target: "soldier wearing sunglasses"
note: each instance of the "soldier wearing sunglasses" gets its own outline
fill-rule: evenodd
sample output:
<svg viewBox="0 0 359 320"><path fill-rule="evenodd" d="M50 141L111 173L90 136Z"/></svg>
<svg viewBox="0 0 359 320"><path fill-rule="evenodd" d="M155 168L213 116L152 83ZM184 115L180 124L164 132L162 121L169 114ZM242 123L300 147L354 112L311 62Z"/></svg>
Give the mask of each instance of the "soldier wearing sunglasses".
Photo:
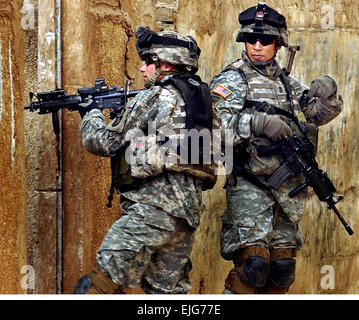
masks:
<svg viewBox="0 0 359 320"><path fill-rule="evenodd" d="M329 122L341 112L342 104L341 96L337 97L337 84L331 77L325 76L314 79L309 88L283 70L276 60L276 55L282 46L288 47L288 37L285 17L280 14L260 1L257 6L252 7L239 14L240 29L236 41L245 43L245 48L240 59L225 67L223 71L213 78L210 86L216 109L220 115L223 129L233 129L234 172L227 176L226 188L227 208L222 216L221 243L221 254L224 259L233 261L234 267L226 278L224 293L286 293L295 280L296 251L303 246L303 240L299 225L307 195L305 191L290 199L288 192L304 182L302 174L295 175L282 184L278 190L271 189L266 181L280 165L281 159L279 155L268 151L266 155L258 154L259 147L270 146L294 133L298 136L304 138L302 130L299 130L298 123L305 129L305 136L316 145L318 127Z"/></svg>

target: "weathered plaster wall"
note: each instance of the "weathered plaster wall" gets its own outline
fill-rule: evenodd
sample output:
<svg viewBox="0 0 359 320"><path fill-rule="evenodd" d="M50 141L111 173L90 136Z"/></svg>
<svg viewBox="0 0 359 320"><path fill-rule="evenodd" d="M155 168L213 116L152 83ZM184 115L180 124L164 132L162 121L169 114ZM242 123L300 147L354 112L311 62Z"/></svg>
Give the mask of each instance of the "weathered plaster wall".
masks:
<svg viewBox="0 0 359 320"><path fill-rule="evenodd" d="M21 292L20 282L22 276L20 272L21 268L26 265L25 192L24 178L25 174L24 147L23 110L23 75L24 57L22 43L24 38L20 25L20 13L21 5L20 1L0 1L0 147L1 151L0 162L0 293L14 293Z"/></svg>
<svg viewBox="0 0 359 320"><path fill-rule="evenodd" d="M51 114L38 116L36 112L32 113L25 111L25 125L26 129L25 140L26 159L27 223L27 252L28 264L34 268L34 277L36 285L28 292L39 294L58 292L57 279L61 265L58 248L59 242L58 232L60 227L59 221L60 213L59 201L61 194L60 154L61 138L54 135ZM28 91L41 92L53 90L57 87L56 20L56 8L55 1L40 0L32 2L24 2L22 11L23 15L22 25L25 35L24 47L25 51L25 66L24 70L25 84L25 104L29 103Z"/></svg>
<svg viewBox="0 0 359 320"><path fill-rule="evenodd" d="M22 292L20 267L27 264L34 266L36 274L36 287L34 293L71 292L78 277L95 267L95 253L111 224L120 217L119 197L115 197L112 209L106 207L110 179L109 160L93 156L82 149L79 130L80 118L77 113L63 112L61 141L55 141L49 116L26 115L24 120L23 106L28 98L28 91L51 90L57 86L49 71L57 72L53 64L43 67L43 62L56 58L55 44L44 36L47 32L54 32L54 0L30 1L43 19L23 35L20 12L24 1L10 2L0 1L1 46L0 81L0 144L3 150L1 158L0 229L0 293ZM356 233L350 238L334 215L311 194L302 222L302 231L306 238L305 245L299 254L297 280L290 293L359 293L356 277L359 267L357 241L358 204L356 198L358 183L358 139L356 103L358 99L358 51L359 8L356 0L328 1L276 1L267 2L287 16L291 44L300 44L302 50L297 54L292 74L308 85L315 76L328 74L337 79L345 104L343 113L331 123L321 129L318 161L327 172L346 199L337 206ZM103 0L77 1L63 0L61 8L62 87L70 93L76 93L77 88L92 85L96 77L104 77L109 85L123 85L126 78L130 80L132 90L143 86L139 70L140 62L136 54L134 33L139 25L149 25L156 30L176 28L181 32L195 36L202 50L199 73L207 82L225 65L239 57L242 47L234 41L238 27L238 13L249 6L255 5L258 1L204 0L189 1L179 0L145 0L121 1ZM196 232L195 245L192 255L194 268L191 273L192 293L220 293L231 263L219 258L220 215L225 209L223 177L218 180L215 190L204 193L206 208L203 213L201 226ZM323 266L332 266L335 274L335 289L325 289L321 285ZM286 63L287 56L282 48L279 58L282 64ZM58 237L59 217L63 223L62 239ZM62 197L62 211L58 205ZM58 279L60 266L62 279ZM329 25L332 13L333 26Z"/></svg>
<svg viewBox="0 0 359 320"><path fill-rule="evenodd" d="M345 103L343 113L329 124L321 128L319 145L318 161L322 168L327 171L337 188L339 194L344 194L345 198L337 207L356 233L350 238L337 218L311 193L302 221L302 230L306 240L305 245L298 255L297 280L291 289L290 293L357 293L358 289L356 273L358 269L357 233L358 205L356 198L358 183L358 137L356 104L359 84L357 55L359 51L359 42L358 33L359 25L358 14L359 8L356 1L268 1L268 4L277 9L287 17L287 22L290 32L290 44L301 46L294 63L292 74L307 85L316 77L327 74L336 79ZM197 39L202 50L199 74L207 81L223 67L240 56L244 46L235 42L236 33L239 28L238 13L250 6L256 5L257 1L197 1L193 3L180 0L176 23L178 31L192 34ZM224 280L231 265L218 257L217 251L210 248L218 248L219 231L218 216L225 208L218 209L213 207L213 211L206 211L197 236L198 241L192 254L195 267L192 273L194 287L192 292L219 293L223 287L219 280ZM282 66L286 66L288 56L283 47L278 56ZM216 190L213 194L216 200L212 201L218 205L224 197L224 191ZM201 19L188 19L188 12L194 12L201 15ZM334 278L334 287L329 287L328 276ZM207 232L205 242L203 236Z"/></svg>
<svg viewBox="0 0 359 320"><path fill-rule="evenodd" d="M110 180L109 159L103 159L90 154L82 149L79 128L80 118L78 114L66 112L64 116L64 145L63 152L64 178L64 292L72 292L73 286L79 276L93 269L95 262L95 253L111 224L120 217L119 197L115 197L112 208L108 210L106 206ZM139 87L138 77L135 73L135 68L138 64L134 51L134 36L133 23L125 10L118 7L118 1L64 1L63 6L64 17L63 24L70 27L63 29L63 42L64 46L63 57L63 80L65 88L70 92L76 92L77 87L92 86L96 77L104 77L108 85L123 85L126 78L132 79L136 78L136 87Z"/></svg>

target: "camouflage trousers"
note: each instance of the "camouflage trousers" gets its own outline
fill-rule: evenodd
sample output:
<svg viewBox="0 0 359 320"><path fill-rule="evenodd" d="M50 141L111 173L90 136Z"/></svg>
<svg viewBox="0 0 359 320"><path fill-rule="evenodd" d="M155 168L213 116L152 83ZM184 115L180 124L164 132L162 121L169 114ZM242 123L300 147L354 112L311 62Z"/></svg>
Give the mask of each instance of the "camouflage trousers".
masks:
<svg viewBox="0 0 359 320"><path fill-rule="evenodd" d="M185 294L190 288L189 273L192 266L189 256L193 245L193 228L188 225L185 220L171 216L157 207L125 200L122 204L122 217L113 224L104 239L97 253L97 264L99 269L110 276L115 283L123 288L133 288L140 284L145 293L158 294ZM162 228L152 225L149 218L153 214L163 216L164 223Z"/></svg>
<svg viewBox="0 0 359 320"><path fill-rule="evenodd" d="M221 248L221 254L224 259L231 260L234 252L239 249L252 245L261 245L270 250L280 248L294 248L299 249L303 244L303 239L300 230L299 220L296 224L290 220L270 191L266 191L253 184L242 177L238 177L236 183L232 177L228 179L226 190L227 208L221 217L222 221L221 238L220 236Z"/></svg>

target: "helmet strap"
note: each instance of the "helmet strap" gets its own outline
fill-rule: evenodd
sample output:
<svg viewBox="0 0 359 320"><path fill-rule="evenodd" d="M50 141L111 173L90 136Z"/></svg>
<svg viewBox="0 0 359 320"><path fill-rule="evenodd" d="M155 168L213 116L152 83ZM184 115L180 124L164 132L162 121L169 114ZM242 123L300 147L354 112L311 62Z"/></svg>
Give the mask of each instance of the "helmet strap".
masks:
<svg viewBox="0 0 359 320"><path fill-rule="evenodd" d="M251 61L251 62L256 68L260 69L264 69L269 66L271 66L274 62L275 61L278 50L276 49L274 54L272 58L266 61ZM245 51L248 58L248 53L246 49Z"/></svg>
<svg viewBox="0 0 359 320"><path fill-rule="evenodd" d="M156 65L156 70L154 74L152 76L147 82L146 80L144 85L146 89L148 89L152 88L152 87L156 81L160 74L160 72L158 68L157 67Z"/></svg>
<svg viewBox="0 0 359 320"><path fill-rule="evenodd" d="M272 70L278 70L279 65L278 64L275 58L276 58L277 51L271 59L267 61L251 61L248 56L248 52L244 51L245 54L249 64L253 66L257 71L266 76L268 76L274 78L274 79L278 77L277 71L269 71Z"/></svg>
<svg viewBox="0 0 359 320"><path fill-rule="evenodd" d="M153 59L155 66L155 71L151 78L147 81L145 81L145 85L144 83L145 88L150 89L155 83L160 75L165 76L173 74L178 73L178 71L166 71L160 70L160 68L161 64L159 58L155 56Z"/></svg>
<svg viewBox="0 0 359 320"><path fill-rule="evenodd" d="M144 85L146 89L150 89L155 83L160 75L161 75L165 76L173 74L178 73L177 71L160 71L159 68L156 67L156 71L155 72L152 76L147 82L146 80Z"/></svg>
<svg viewBox="0 0 359 320"><path fill-rule="evenodd" d="M151 78L147 81L145 81L144 85L146 89L148 89L152 88L152 87L161 73L160 68L160 62L157 56L153 56L152 59L155 65L155 71Z"/></svg>
<svg viewBox="0 0 359 320"><path fill-rule="evenodd" d="M263 69L267 67L272 65L275 59L276 55L276 53L272 58L266 61L251 61L253 65L259 69Z"/></svg>

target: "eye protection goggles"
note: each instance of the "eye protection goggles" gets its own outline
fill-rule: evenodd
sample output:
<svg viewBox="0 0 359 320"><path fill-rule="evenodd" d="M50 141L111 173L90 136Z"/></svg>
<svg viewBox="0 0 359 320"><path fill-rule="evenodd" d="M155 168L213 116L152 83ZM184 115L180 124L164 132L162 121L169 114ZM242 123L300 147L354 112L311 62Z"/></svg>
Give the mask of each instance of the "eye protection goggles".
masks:
<svg viewBox="0 0 359 320"><path fill-rule="evenodd" d="M150 48L152 44L157 44L165 46L173 46L184 47L195 53L199 56L201 51L199 47L195 44L195 40L190 42L178 39L166 37L164 36L160 36L148 27L144 28L143 27L139 27L136 33L136 37L138 38L136 45L137 50L140 52L144 49Z"/></svg>
<svg viewBox="0 0 359 320"><path fill-rule="evenodd" d="M155 63L155 61L152 56L148 55L146 56L145 56L143 60L147 66L148 66Z"/></svg>
<svg viewBox="0 0 359 320"><path fill-rule="evenodd" d="M269 35L251 34L245 34L244 37L244 42L248 42L249 44L254 45L258 40L263 46L267 46L273 43L273 41L277 38L274 36Z"/></svg>

